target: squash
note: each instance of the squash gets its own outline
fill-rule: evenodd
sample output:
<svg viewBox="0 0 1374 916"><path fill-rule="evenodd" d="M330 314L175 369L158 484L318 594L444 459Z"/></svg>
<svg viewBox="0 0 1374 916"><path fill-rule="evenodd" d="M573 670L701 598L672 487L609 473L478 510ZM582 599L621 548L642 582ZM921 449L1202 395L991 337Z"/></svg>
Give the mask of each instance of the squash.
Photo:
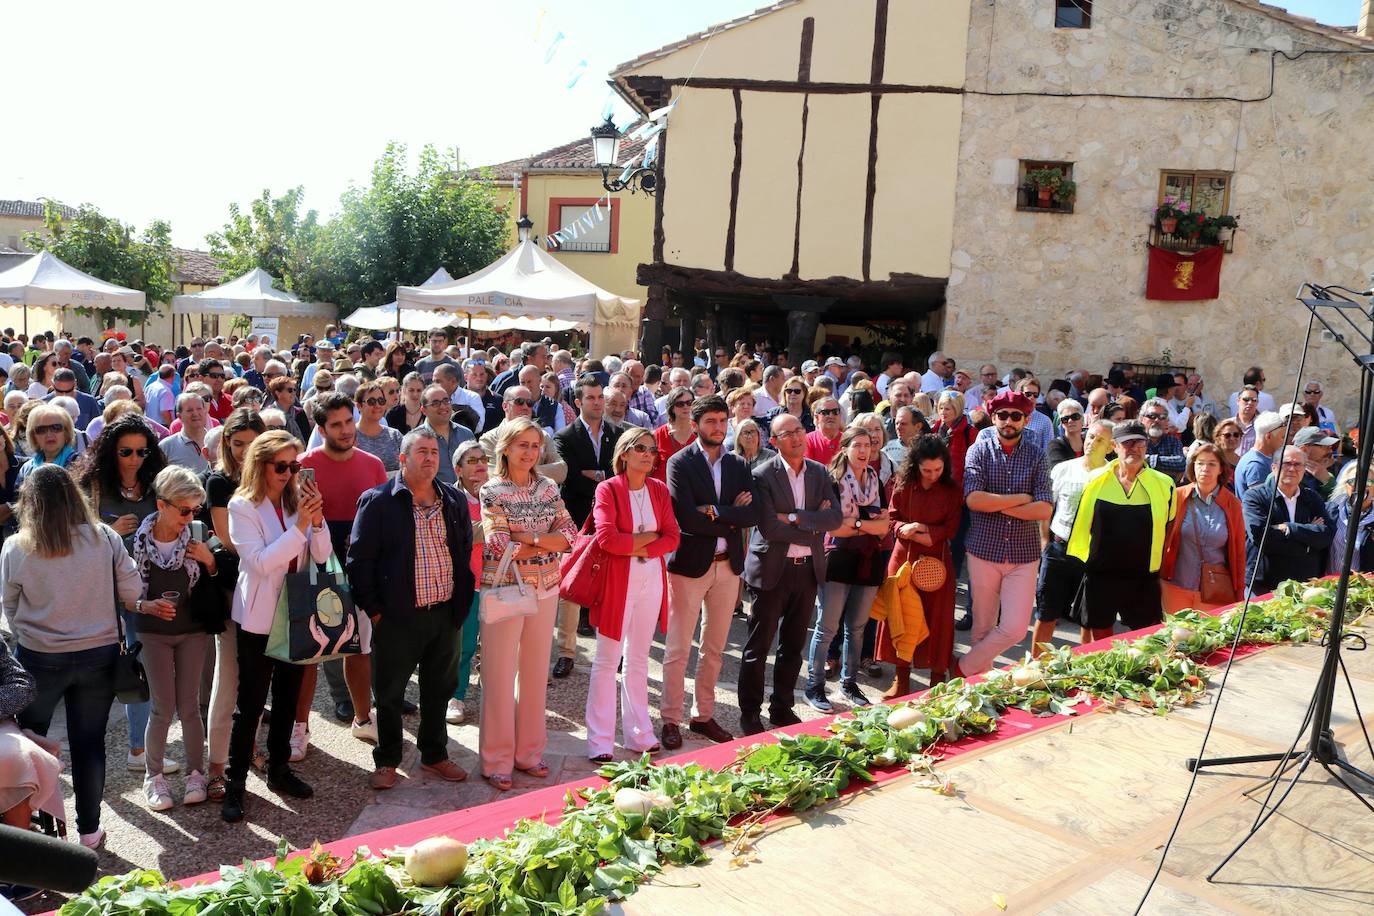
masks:
<svg viewBox="0 0 1374 916"><path fill-rule="evenodd" d="M406 852L404 864L405 871L417 885L435 887L448 885L463 875L468 857L467 846L446 836L426 838L414 845Z"/></svg>

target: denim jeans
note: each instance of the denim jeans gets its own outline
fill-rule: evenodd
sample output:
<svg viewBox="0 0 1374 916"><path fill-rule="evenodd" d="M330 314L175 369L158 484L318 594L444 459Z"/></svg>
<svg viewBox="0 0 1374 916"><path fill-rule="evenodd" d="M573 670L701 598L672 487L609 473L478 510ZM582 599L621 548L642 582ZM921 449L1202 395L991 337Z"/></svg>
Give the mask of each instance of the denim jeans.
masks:
<svg viewBox="0 0 1374 916"><path fill-rule="evenodd" d="M65 653L35 652L20 645L15 656L35 679L37 690L34 699L18 716L19 725L45 737L58 702L64 702L71 759L77 826L79 834L96 833L100 824L100 809L106 778L105 735L111 706L115 698L113 664L118 652L117 645L112 645Z"/></svg>
<svg viewBox="0 0 1374 916"><path fill-rule="evenodd" d="M151 713L151 701L134 704L124 704L128 723L128 745L131 751L137 748L145 748L146 731ZM123 619L126 645L131 645L139 639L137 622L138 614L126 610L121 612Z"/></svg>
<svg viewBox="0 0 1374 916"><path fill-rule="evenodd" d="M841 681L849 681L857 676L864 631L877 590L877 586L862 586L828 581L824 587L821 608L813 625L808 656L808 690L815 692L822 690L825 682L825 659L827 650L837 631L843 626L843 649L841 669Z"/></svg>

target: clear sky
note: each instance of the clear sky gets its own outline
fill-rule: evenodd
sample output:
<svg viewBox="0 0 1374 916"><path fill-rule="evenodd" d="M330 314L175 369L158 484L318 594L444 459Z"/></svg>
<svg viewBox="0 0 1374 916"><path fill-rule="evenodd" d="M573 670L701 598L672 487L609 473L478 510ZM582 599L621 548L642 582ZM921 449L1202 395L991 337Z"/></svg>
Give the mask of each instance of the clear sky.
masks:
<svg viewBox="0 0 1374 916"><path fill-rule="evenodd" d="M242 0L214 4L164 0L64 0L4 6L6 96L0 106L7 128L0 140L0 198L54 198L73 205L87 202L140 228L153 218L170 220L177 245L202 248L205 233L223 226L229 203L304 184L309 205L327 216L351 181L361 183L388 141L457 148L466 164L477 165L523 156L586 134L609 101L605 75L616 64L763 5L765 0L504 0L478 3L471 0ZM1358 0L1289 0L1288 9L1333 24L1352 24L1358 16ZM586 68L572 89L569 84L585 58ZM621 123L628 109L616 100Z"/></svg>

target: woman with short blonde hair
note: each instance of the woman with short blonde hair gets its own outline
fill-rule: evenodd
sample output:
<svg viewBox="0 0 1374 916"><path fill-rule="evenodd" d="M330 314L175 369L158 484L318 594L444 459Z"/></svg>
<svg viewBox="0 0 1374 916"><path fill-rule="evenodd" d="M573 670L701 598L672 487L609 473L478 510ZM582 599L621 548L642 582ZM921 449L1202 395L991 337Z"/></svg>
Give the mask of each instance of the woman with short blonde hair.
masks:
<svg viewBox="0 0 1374 916"><path fill-rule="evenodd" d="M50 463L66 468L76 456L75 445L75 431L71 415L61 407L46 403L41 403L27 415L26 430L26 442L31 456L20 470L18 480L20 486L32 471L41 465Z"/></svg>

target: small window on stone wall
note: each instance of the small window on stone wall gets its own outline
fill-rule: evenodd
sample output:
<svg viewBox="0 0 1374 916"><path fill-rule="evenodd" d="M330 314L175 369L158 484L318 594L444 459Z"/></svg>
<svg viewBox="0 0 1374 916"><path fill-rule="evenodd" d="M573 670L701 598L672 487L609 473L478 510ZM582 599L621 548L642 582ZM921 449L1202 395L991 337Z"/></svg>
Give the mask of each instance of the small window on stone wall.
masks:
<svg viewBox="0 0 1374 916"><path fill-rule="evenodd" d="M1092 0L1055 0L1055 28L1086 29L1091 28Z"/></svg>
<svg viewBox="0 0 1374 916"><path fill-rule="evenodd" d="M1019 176L1017 196L1017 209L1028 211L1072 213L1076 192L1076 185L1073 179L1073 163L1064 161L1021 160L1019 164Z"/></svg>
<svg viewBox="0 0 1374 916"><path fill-rule="evenodd" d="M1167 170L1162 172L1158 201L1162 203L1167 197L1187 204L1187 209L1193 213L1201 212L1213 217L1229 214L1229 185L1230 173L1214 171L1179 171Z"/></svg>

